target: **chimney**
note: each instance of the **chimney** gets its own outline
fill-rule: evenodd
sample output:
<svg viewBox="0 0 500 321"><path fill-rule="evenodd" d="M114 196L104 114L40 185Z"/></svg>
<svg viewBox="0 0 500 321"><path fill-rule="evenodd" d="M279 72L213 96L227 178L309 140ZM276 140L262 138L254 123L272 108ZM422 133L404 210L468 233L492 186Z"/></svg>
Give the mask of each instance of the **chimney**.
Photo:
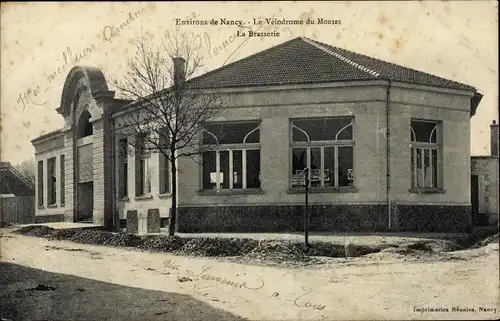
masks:
<svg viewBox="0 0 500 321"><path fill-rule="evenodd" d="M490 126L491 138L490 142L491 150L491 155L499 157L499 123L498 125L494 119L493 122Z"/></svg>
<svg viewBox="0 0 500 321"><path fill-rule="evenodd" d="M173 60L174 70L174 86L178 86L182 84L185 80L186 66L186 62L184 58L180 57L176 57L171 60Z"/></svg>

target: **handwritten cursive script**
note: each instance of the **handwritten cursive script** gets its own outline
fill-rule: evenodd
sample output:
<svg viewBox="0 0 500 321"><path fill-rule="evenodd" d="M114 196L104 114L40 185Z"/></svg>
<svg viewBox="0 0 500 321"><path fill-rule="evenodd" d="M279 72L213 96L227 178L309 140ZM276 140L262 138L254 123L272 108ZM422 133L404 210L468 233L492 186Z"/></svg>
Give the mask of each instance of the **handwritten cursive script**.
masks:
<svg viewBox="0 0 500 321"><path fill-rule="evenodd" d="M201 270L198 274L190 270L186 270L187 273L195 277L199 277L203 280L214 281L221 284L230 286L235 288L251 290L256 290L261 289L264 285L264 281L259 275L255 275L258 279L258 283L254 286L248 286L246 281L241 282L241 283L227 278L214 275L206 273L213 268L206 266L202 266Z"/></svg>
<svg viewBox="0 0 500 321"><path fill-rule="evenodd" d="M175 263L171 260L167 260L163 262L164 267L169 269L178 271L180 267L179 265Z"/></svg>
<svg viewBox="0 0 500 321"><path fill-rule="evenodd" d="M326 305L318 304L313 304L312 302L308 301L304 302L304 297L311 293L313 291L310 287L302 286L302 290L306 291L306 292L298 297L294 300L294 305L301 307L309 308L321 311L326 307Z"/></svg>
<svg viewBox="0 0 500 321"><path fill-rule="evenodd" d="M18 93L17 104L21 106L21 113L30 105L41 106L47 105L48 101L40 101L40 96L52 88L50 86L58 76L65 75L71 67L89 59L96 50L98 50L98 45L93 43L85 45L80 51L73 51L71 46L67 46L66 48L56 60L61 62L52 70L48 74L44 76L45 82L41 82L32 88L28 88ZM141 8L133 13L129 12L126 20L118 26L104 26L102 31L103 33L103 41L108 42L117 37L124 28L128 27L131 22L139 18L139 15L144 13L145 9Z"/></svg>
<svg viewBox="0 0 500 321"><path fill-rule="evenodd" d="M145 9L141 8L135 12L134 13L130 12L129 13L126 20L117 26L111 25L106 25L103 29L103 39L106 41L110 41L114 38L115 38L119 36L121 31L122 31L130 25L130 23L139 18L139 15L144 13L144 10Z"/></svg>

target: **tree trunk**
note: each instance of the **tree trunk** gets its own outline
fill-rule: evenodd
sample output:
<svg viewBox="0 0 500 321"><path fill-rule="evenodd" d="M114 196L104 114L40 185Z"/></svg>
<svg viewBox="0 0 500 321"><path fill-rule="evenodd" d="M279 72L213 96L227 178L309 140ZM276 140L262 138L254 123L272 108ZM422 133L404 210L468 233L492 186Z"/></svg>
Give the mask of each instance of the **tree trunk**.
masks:
<svg viewBox="0 0 500 321"><path fill-rule="evenodd" d="M176 227L177 209L177 176L176 168L175 159L172 159L171 162L172 187L172 200L171 211L169 219L169 236L174 236L175 234Z"/></svg>

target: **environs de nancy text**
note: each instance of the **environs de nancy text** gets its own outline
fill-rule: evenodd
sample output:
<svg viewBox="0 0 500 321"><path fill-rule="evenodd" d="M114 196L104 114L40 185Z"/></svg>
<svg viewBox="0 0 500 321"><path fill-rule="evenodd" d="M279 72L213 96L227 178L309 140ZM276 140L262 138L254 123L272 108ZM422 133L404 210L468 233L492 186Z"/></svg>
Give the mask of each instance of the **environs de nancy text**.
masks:
<svg viewBox="0 0 500 321"><path fill-rule="evenodd" d="M336 19L331 19L320 17L316 18L309 18L305 20L301 19L272 18L266 18L262 19L258 18L254 18L247 21L235 19L221 18L213 18L208 20L196 19L185 19L175 18L175 24L178 25L194 26L198 25L203 26L207 25L222 26L232 26L255 25L260 25L264 24L269 25L311 25L315 24L322 25L340 25L342 20Z"/></svg>

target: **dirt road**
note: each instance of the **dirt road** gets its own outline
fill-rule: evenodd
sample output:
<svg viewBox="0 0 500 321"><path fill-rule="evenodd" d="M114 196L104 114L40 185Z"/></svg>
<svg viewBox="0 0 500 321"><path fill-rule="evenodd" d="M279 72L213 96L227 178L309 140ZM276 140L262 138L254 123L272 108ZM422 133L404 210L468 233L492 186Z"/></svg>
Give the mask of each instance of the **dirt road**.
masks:
<svg viewBox="0 0 500 321"><path fill-rule="evenodd" d="M161 253L151 253L27 237L4 232L1 241L1 261L58 274L68 274L75 279L59 280L60 275L40 276L40 271L26 270L27 280L19 280L21 273L15 271L21 267L2 264L0 274L5 275L9 273L19 275L11 278L2 277L1 298L12 307L21 302L33 310L24 313L31 319L84 319L88 313L100 313L97 319L214 320L235 320L239 317L254 320L437 319L499 319L499 260L498 243L475 250L457 252L445 260L428 260L424 262L395 260L387 253L372 254L367 258L355 258L347 263L342 259L332 259L326 264L314 267L292 268L281 268L240 264L221 260L179 257ZM70 296L66 290L56 296L59 287L73 288ZM49 293L53 296L40 299L32 293ZM38 285L55 288L49 291L37 291ZM59 306L65 307L66 315L55 314ZM113 316L112 310L121 312ZM84 283L81 278L91 279ZM2 317L6 312L2 306ZM78 301L74 296L82 296Z"/></svg>

